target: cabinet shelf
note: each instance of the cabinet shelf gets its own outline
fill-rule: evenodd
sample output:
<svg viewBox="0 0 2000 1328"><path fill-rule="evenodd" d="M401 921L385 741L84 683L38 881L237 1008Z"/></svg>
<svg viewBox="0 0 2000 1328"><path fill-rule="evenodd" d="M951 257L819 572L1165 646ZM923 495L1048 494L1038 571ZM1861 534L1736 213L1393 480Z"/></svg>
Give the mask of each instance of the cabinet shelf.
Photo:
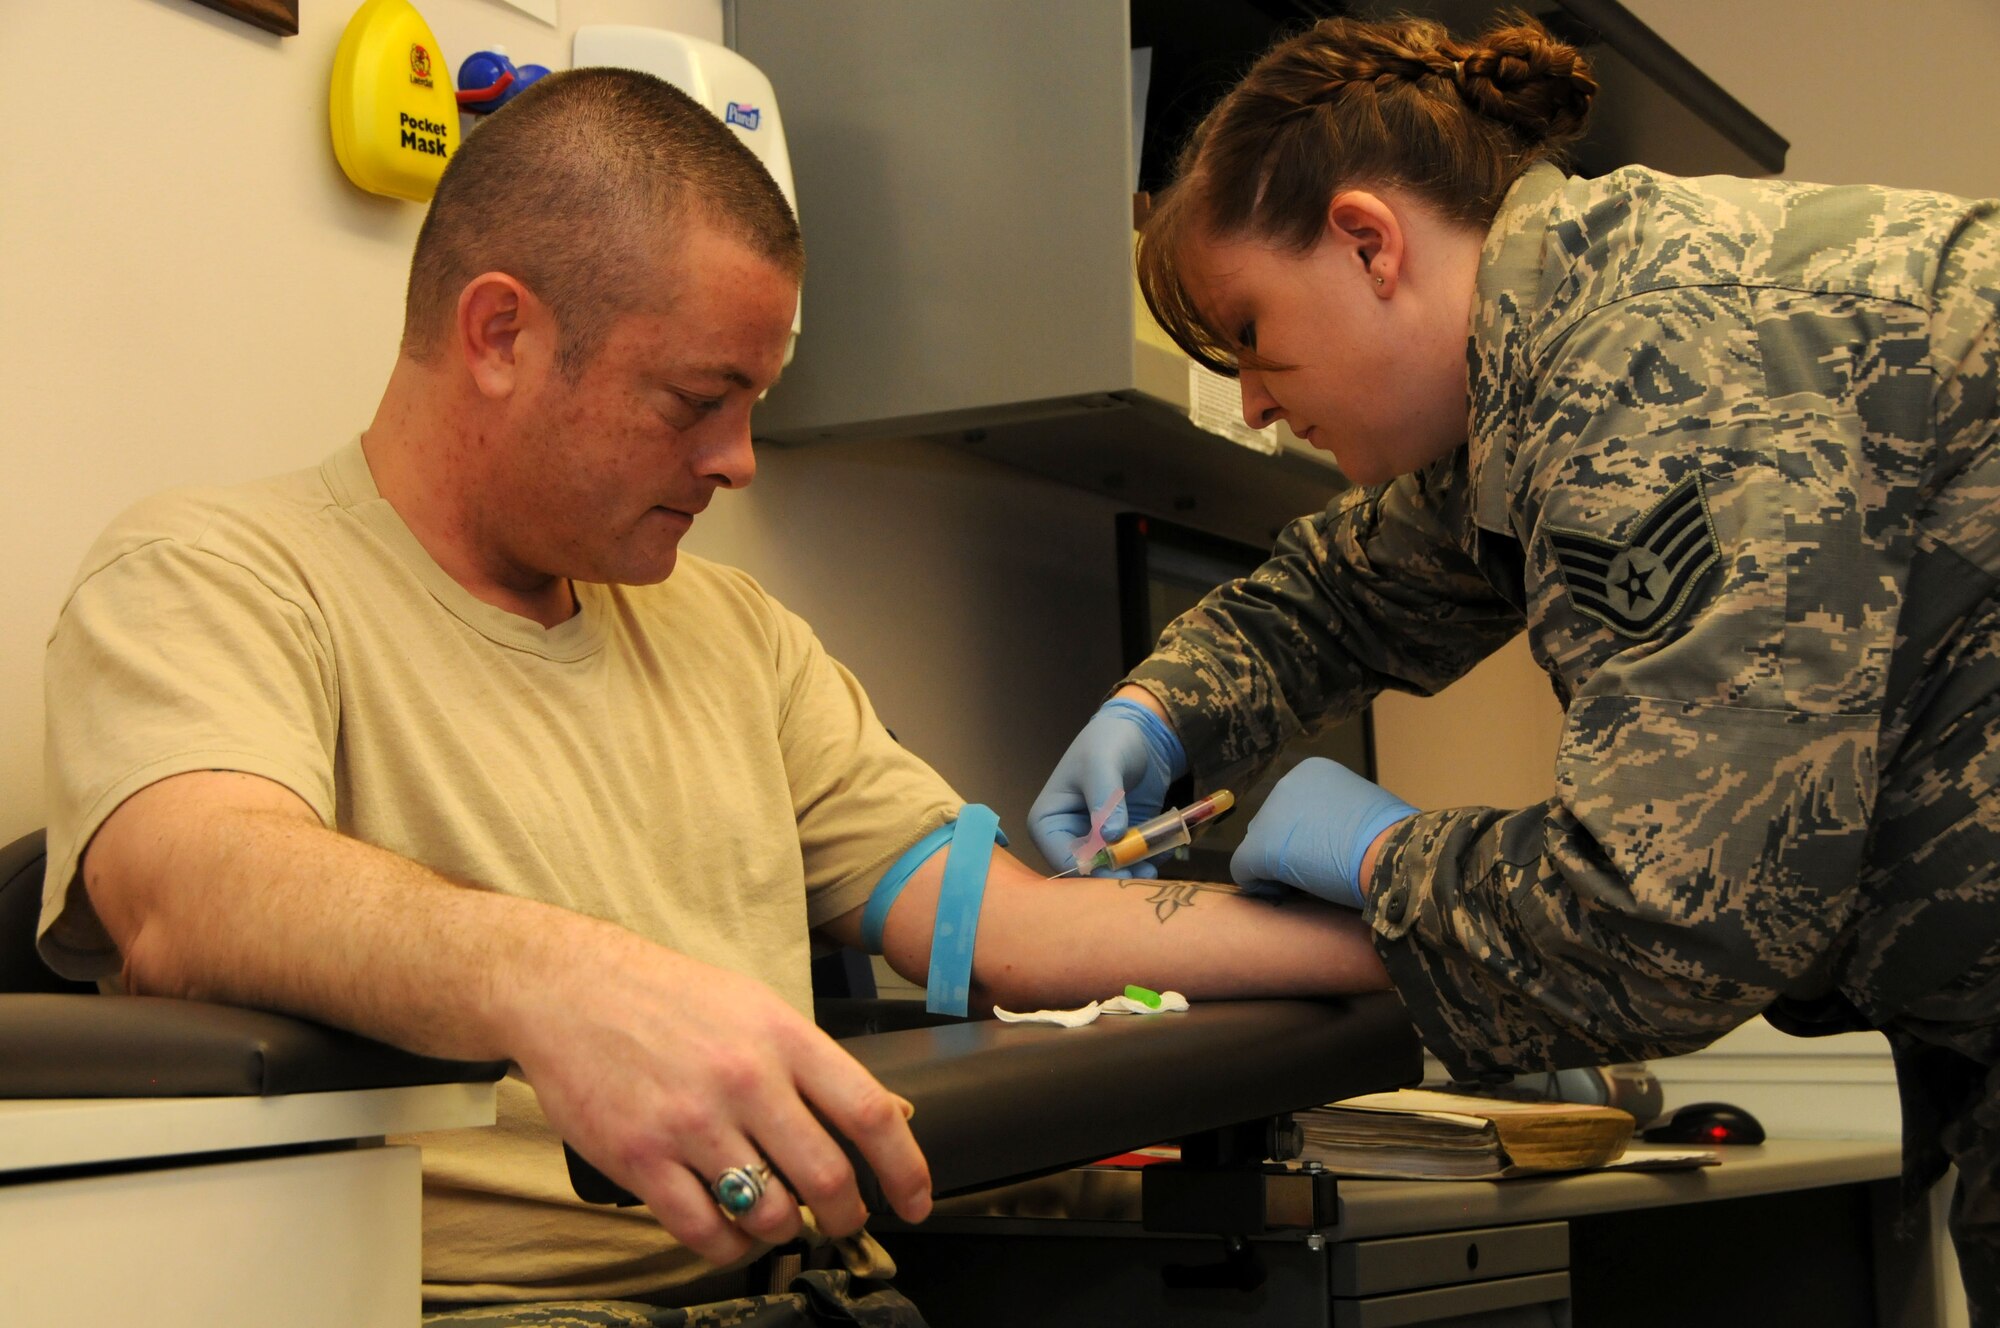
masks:
<svg viewBox="0 0 2000 1328"><path fill-rule="evenodd" d="M1324 505L1346 485L1329 458L1283 432L1277 455L1265 455L1195 427L1187 418L1188 361L1162 337L1133 297L1131 193L1135 181L1130 0L1069 0L1054 6L1007 0L729 0L728 40L770 77L784 114L809 261L797 358L754 417L759 438L795 444L880 436L938 438L1233 538L1264 542L1287 520ZM1674 54L1611 0L1561 0L1594 39L1650 38L1642 64ZM1501 6L1437 0L1459 24ZM1760 162L1712 154L1707 169L1755 170ZM1681 60L1676 87L1715 89ZM1613 124L1606 159L1634 160ZM1731 141L1757 137L1731 108ZM1693 170L1702 162L1678 159L1663 168Z"/></svg>

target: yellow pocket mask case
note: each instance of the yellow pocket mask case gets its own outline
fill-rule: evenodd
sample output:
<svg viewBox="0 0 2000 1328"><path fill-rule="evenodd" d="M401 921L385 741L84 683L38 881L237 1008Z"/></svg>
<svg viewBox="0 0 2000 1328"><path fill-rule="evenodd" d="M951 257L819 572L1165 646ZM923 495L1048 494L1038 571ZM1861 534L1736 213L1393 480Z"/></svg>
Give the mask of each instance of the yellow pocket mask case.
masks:
<svg viewBox="0 0 2000 1328"><path fill-rule="evenodd" d="M366 0L349 21L335 55L330 97L331 129L337 160L348 177L365 191L421 202L429 200L448 158L460 141L459 113L449 68L427 23L408 0Z"/></svg>

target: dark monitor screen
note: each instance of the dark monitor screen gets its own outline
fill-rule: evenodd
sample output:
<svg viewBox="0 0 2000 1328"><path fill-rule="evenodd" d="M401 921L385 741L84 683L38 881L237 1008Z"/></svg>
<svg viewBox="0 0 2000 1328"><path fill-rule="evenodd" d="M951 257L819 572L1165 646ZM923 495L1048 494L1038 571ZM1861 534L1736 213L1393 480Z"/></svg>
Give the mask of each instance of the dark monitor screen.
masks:
<svg viewBox="0 0 2000 1328"><path fill-rule="evenodd" d="M1123 513L1116 518L1123 666L1130 670L1149 655L1165 628L1216 586L1250 574L1268 558L1266 550L1143 514ZM1375 778L1371 720L1365 709L1357 715L1300 736L1286 746L1253 786L1232 789L1238 799L1236 811L1201 833L1184 860L1162 859L1162 875L1187 879L1228 881L1228 861L1250 820L1278 779L1307 757L1323 756L1337 761L1367 778Z"/></svg>

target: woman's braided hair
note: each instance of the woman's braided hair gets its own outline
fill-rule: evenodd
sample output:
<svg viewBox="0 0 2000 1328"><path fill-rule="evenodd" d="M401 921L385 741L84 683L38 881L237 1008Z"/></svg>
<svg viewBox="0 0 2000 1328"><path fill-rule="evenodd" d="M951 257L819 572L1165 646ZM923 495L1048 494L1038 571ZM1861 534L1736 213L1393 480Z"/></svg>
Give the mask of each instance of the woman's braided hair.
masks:
<svg viewBox="0 0 2000 1328"><path fill-rule="evenodd" d="M1403 187L1453 222L1489 225L1507 189L1535 161L1555 155L1582 132L1596 85L1584 56L1525 15L1512 15L1470 40L1455 39L1439 22L1410 18L1373 22L1329 18L1272 48L1200 123L1179 158L1175 183L1163 192L1141 232L1138 250L1139 282L1155 318L1193 358L1222 373L1235 374L1240 353L1232 338L1205 325L1182 282L1177 255L1188 239L1253 237L1304 253L1324 234L1328 205L1336 192L1355 185ZM1260 368L1250 351L1241 360Z"/></svg>

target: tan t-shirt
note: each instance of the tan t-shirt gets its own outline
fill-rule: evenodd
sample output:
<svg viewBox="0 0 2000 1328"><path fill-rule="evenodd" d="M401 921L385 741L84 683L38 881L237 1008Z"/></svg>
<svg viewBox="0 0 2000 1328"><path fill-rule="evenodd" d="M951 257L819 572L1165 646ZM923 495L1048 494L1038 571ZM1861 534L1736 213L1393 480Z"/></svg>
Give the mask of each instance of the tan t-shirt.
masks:
<svg viewBox="0 0 2000 1328"><path fill-rule="evenodd" d="M740 572L684 554L669 580L654 587L576 586L581 612L552 630L473 599L431 560L375 487L359 444L349 444L319 468L240 488L170 494L142 503L116 521L90 552L50 640L47 664L50 823L41 951L53 966L75 978L112 975L120 962L75 877L82 850L103 820L132 792L177 772L220 768L268 777L300 795L327 825L465 880L613 920L686 955L761 978L801 1012L811 1011L808 928L860 906L888 863L959 807L951 788L887 734L854 678L826 655L809 628ZM637 1294L706 1271L644 1212L583 1206L569 1186L561 1148L523 1082L503 1081L497 1128L424 1135L426 1297L459 1300Z"/></svg>

